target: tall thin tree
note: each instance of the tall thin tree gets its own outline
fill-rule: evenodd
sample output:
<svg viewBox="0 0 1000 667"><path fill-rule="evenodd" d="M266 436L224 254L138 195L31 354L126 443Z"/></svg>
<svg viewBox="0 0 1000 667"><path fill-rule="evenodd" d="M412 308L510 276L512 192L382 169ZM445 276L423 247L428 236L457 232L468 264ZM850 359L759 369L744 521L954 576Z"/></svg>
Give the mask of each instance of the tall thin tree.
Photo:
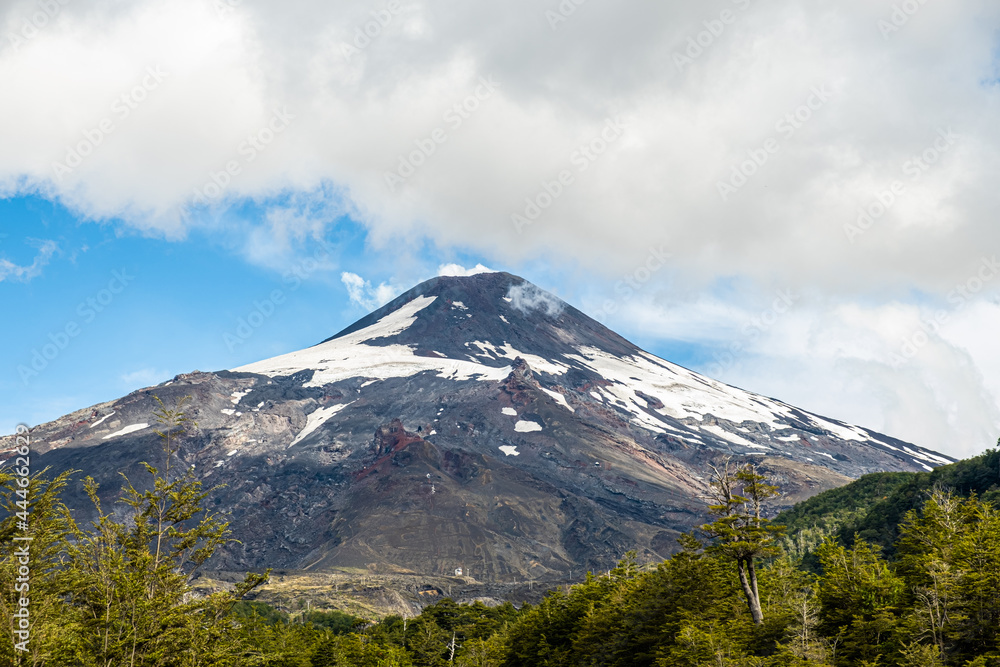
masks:
<svg viewBox="0 0 1000 667"><path fill-rule="evenodd" d="M753 622L758 625L763 623L764 618L759 593L756 561L780 553L774 539L783 532L783 527L770 524L770 520L763 516L763 505L769 499L779 495L778 487L767 483L766 477L758 473L756 466L752 464L733 465L731 459L727 459L721 469L711 465L713 473L710 485L710 500L709 511L717 520L703 526L702 530L716 541L711 549L735 561L740 582Z"/></svg>

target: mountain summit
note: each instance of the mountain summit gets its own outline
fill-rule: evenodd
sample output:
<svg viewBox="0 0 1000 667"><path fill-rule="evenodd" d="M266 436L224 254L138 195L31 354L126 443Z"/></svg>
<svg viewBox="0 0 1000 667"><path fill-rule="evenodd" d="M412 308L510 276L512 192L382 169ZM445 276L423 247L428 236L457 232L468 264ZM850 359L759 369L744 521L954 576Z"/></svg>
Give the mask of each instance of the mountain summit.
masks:
<svg viewBox="0 0 1000 667"><path fill-rule="evenodd" d="M212 503L231 514L234 534L242 543L221 550L215 567L233 569L269 566L319 571L361 566L371 571L447 575L459 569L480 581L555 580L583 568L604 569L631 548L648 558L663 557L676 548L676 535L706 521L704 496L708 466L726 457L754 461L781 485L787 505L870 472L925 470L951 459L896 439L717 382L645 352L555 296L507 272L437 278L421 284L332 337L312 347L227 371L189 374L35 428L33 441L43 442L40 464L84 470L113 490L118 470L134 475L159 447L153 428L154 394L168 404L191 394L191 416L198 424L179 454L214 490Z"/></svg>

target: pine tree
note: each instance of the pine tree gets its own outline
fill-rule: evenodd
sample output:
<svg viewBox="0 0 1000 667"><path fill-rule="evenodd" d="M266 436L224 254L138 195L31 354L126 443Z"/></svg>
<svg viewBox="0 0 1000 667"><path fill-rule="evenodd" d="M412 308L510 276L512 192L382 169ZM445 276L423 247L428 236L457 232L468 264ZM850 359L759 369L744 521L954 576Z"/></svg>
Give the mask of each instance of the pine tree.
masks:
<svg viewBox="0 0 1000 667"><path fill-rule="evenodd" d="M732 468L728 458L722 470L712 466L713 478L710 485L713 504L708 505L710 513L718 518L713 522L703 526L702 530L717 541L711 550L735 561L740 582L754 624L761 625L764 620L759 591L756 560L779 554L774 539L783 532L781 527L770 525L770 521L762 515L763 505L767 499L780 495L777 487L766 483L766 478L758 473L751 463Z"/></svg>
<svg viewBox="0 0 1000 667"><path fill-rule="evenodd" d="M74 543L68 548L69 572L74 581L68 599L71 605L82 612L81 637L86 653L93 657L93 664L104 667L160 665L236 665L235 623L223 622L235 603L267 579L267 574L250 574L232 591L201 598L193 595L190 586L193 575L219 547L230 540L228 525L218 514L206 512L201 505L208 492L203 490L192 467L177 475L173 470L179 441L189 422L183 411L184 399L172 410L162 404L156 414L167 460L162 470L146 462L145 467L152 478L150 488L141 490L125 477L122 502L131 510L131 516L125 524L103 509L96 482L90 477L85 482L86 491L98 512L91 531L77 531Z"/></svg>

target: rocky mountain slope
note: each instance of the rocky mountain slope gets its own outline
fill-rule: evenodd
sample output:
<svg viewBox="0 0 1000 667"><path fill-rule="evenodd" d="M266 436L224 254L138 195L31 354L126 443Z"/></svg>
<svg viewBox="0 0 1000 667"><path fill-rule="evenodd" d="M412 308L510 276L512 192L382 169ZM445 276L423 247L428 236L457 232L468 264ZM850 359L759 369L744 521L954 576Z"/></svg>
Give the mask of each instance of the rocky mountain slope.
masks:
<svg viewBox="0 0 1000 667"><path fill-rule="evenodd" d="M572 307L518 277L502 272L443 278L428 280L319 345L228 371L191 373L111 402L90 407L33 429L36 468L77 469L98 479L109 502L118 493L120 470L136 481L143 479L142 461L162 462L163 454L154 426L155 395L169 405L190 394L189 416L197 423L178 454L213 490L209 503L230 514L236 543L224 548L212 562L220 570L272 567L317 571L362 567L367 572L466 576L485 582L557 580L585 569L605 569L631 548L649 560L674 550L678 533L705 522L704 500L709 464L728 456L754 461L783 488L785 506L870 472L928 470L951 459L898 440L725 385L648 354ZM82 520L88 516L82 489L77 484L69 501ZM13 438L4 438L0 450L12 448Z"/></svg>

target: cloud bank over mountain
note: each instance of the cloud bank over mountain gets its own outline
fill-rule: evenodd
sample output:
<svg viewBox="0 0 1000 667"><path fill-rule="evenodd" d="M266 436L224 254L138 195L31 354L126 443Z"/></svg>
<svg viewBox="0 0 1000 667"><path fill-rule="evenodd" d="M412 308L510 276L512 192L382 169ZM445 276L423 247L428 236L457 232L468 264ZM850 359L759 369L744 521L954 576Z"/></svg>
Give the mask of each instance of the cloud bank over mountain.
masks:
<svg viewBox="0 0 1000 667"><path fill-rule="evenodd" d="M871 395L886 395L887 420L927 433L952 433L983 446L983 434L1000 428L994 372L1000 368L977 321L997 322L995 266L998 150L997 5L981 1L874 3L851 0L830 5L738 0L696 4L625 5L575 0L455 6L434 0L324 3L308 0L278 4L257 0L182 0L169 4L88 0L8 3L0 16L0 81L7 103L0 108L0 195L38 194L65 203L82 218L179 240L193 233L234 235L249 262L267 267L304 240L324 237L345 216L365 226L372 248L426 244L474 250L495 267L545 261L592 282L579 296L632 332L667 317L681 338L691 338L700 305L739 317L768 308L777 289L803 294L793 316L745 341L743 319L721 321L708 338L745 350L722 374L749 374L776 388L835 371L836 377L864 377ZM414 274L374 280L341 270L358 304L376 305ZM787 340L798 344L772 353L794 368L771 380L773 364L745 351ZM670 249L670 265L653 274L645 268L652 247ZM264 222L244 223L234 209L249 202L264 209ZM955 397L959 386L976 396L971 403ZM624 275L635 287L615 289ZM840 330L836 343L821 333ZM827 402L812 408L837 413Z"/></svg>

